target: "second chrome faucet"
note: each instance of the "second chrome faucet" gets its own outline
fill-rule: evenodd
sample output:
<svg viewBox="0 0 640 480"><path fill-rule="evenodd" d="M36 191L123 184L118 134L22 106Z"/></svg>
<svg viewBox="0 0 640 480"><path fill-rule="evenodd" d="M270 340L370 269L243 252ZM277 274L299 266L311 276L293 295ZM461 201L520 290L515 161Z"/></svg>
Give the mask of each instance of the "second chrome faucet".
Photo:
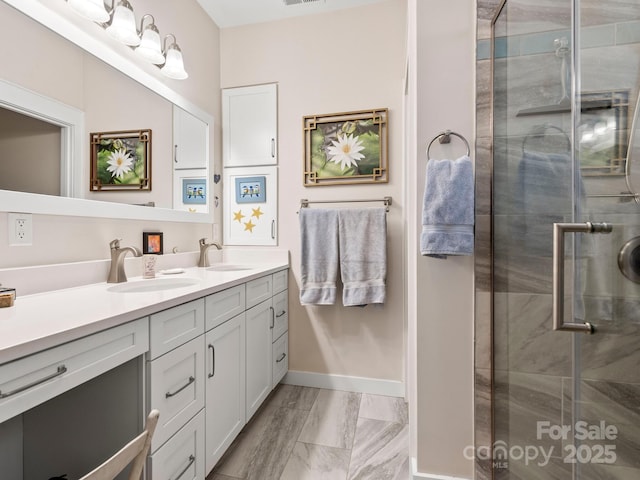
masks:
<svg viewBox="0 0 640 480"><path fill-rule="evenodd" d="M215 247L217 250L221 250L222 248L219 244L214 242L210 243L206 243L206 238L202 238L199 240L200 250L200 254L198 263L198 267L209 267L210 265L208 255L208 251L211 247Z"/></svg>

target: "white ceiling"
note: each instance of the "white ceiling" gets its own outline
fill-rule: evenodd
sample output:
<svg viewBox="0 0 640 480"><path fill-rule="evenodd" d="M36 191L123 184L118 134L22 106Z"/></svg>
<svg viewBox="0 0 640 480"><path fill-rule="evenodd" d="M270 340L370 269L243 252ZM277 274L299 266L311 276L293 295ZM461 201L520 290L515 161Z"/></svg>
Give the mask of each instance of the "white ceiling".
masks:
<svg viewBox="0 0 640 480"><path fill-rule="evenodd" d="M309 3L301 3L287 6L284 0L196 0L220 28L224 28L248 24L266 22L291 17L313 14L376 3L383 0L319 0L315 1L301 0ZM298 0L287 0L290 2Z"/></svg>

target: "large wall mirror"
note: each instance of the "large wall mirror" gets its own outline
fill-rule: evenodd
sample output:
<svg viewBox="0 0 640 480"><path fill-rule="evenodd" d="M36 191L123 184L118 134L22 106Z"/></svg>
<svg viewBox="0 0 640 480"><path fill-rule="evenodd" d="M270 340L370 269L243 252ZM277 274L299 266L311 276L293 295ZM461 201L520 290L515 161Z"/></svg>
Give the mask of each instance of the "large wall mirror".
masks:
<svg viewBox="0 0 640 480"><path fill-rule="evenodd" d="M67 11L65 1L45 4L38 0L1 0L0 5L0 41L10 46L3 61L3 77L0 81L0 146L3 150L2 167L7 174L0 183L0 203L2 210L47 214L212 223L213 217L209 191L212 187L213 172L209 142L213 125L213 117L174 91L121 50L109 46L109 41L98 26ZM151 181L151 189L106 189L102 191L90 188L91 152L90 133L132 131L149 130L153 133L148 152L150 163L147 173ZM185 165L176 145L181 137L190 154L199 155L199 160ZM196 192L197 198L188 196L187 192Z"/></svg>

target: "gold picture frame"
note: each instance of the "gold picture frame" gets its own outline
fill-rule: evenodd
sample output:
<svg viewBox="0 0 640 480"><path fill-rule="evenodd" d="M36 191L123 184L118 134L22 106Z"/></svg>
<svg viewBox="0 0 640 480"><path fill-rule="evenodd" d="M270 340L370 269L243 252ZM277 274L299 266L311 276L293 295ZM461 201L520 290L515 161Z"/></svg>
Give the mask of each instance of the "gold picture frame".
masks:
<svg viewBox="0 0 640 480"><path fill-rule="evenodd" d="M339 113L311 115L303 117L304 150L304 164L303 185L309 186L370 183L387 183L389 179L388 154L388 108Z"/></svg>
<svg viewBox="0 0 640 480"><path fill-rule="evenodd" d="M91 154L90 187L91 191L151 190L151 129L90 133Z"/></svg>

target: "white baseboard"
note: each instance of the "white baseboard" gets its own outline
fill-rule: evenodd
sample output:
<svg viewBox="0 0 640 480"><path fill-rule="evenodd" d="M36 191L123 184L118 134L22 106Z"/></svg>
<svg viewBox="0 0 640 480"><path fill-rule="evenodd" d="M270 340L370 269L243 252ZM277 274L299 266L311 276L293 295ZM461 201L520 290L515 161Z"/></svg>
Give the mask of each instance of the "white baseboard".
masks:
<svg viewBox="0 0 640 480"><path fill-rule="evenodd" d="M298 371L289 371L281 382L286 384L336 390L340 390L404 398L405 391L405 387L403 382L362 377L357 377L349 376Z"/></svg>
<svg viewBox="0 0 640 480"><path fill-rule="evenodd" d="M472 480L467 478L439 475L434 474L422 473L417 471L417 460L414 456L411 459L411 479L414 480L426 479L429 480Z"/></svg>

